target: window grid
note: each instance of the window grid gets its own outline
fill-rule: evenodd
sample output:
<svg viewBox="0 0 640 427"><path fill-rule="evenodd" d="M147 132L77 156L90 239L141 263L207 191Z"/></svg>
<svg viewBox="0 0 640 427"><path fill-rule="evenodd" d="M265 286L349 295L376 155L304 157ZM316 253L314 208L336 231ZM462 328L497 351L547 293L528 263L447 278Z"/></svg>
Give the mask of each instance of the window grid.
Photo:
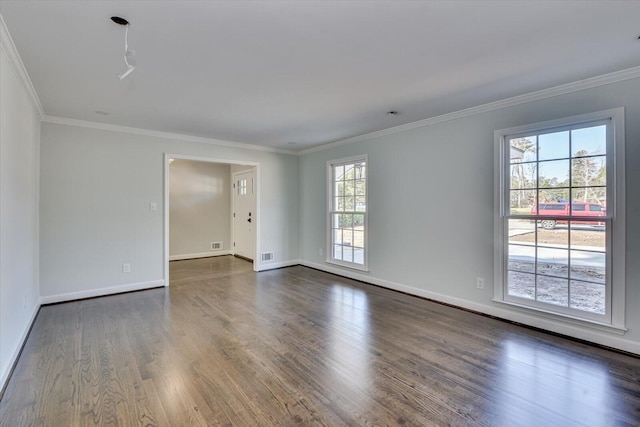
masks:
<svg viewBox="0 0 640 427"><path fill-rule="evenodd" d="M525 136L506 137L505 151L508 155L507 198L510 203L505 204L506 232L505 245L507 257L505 299L530 300L536 305L555 306L561 311L565 310L569 313L578 312L586 318L604 317L609 314L608 286L610 271L608 259L610 248L607 244L600 250L575 247L572 242L576 226L591 227L605 227L601 232L608 236L611 225L611 214L597 202L607 202L607 178L606 159L608 147L607 136L601 144L605 147L604 153L589 154L583 151L574 151L574 132L602 126L610 132L607 125L600 121L553 132L545 135L567 133L568 156L541 157L542 145L539 140L543 133ZM512 221L533 221L533 265L527 268L522 268L523 262L517 263L518 259L527 258L515 254L527 252L527 245L511 241ZM563 222L567 227L565 244L560 247L539 242L538 222L547 228ZM558 183L557 177L547 183L546 169L558 168L563 164L568 176L565 182ZM592 258L602 259L601 268L585 268L573 262L581 258L588 258L588 254L593 254ZM522 201L532 199L535 207L528 213L521 211ZM597 303L584 304L584 294L597 294ZM523 162L525 154L533 145L536 158ZM532 174L529 183L522 179L525 168ZM604 179L604 183L592 181L594 170L598 170L600 180ZM523 149L514 146L514 141L528 142ZM545 205L553 209L561 207L567 211L544 211ZM605 280L597 280L585 275L584 271L597 277L602 276ZM533 286L520 286L528 282ZM556 200L550 200L552 193ZM593 212L597 217L587 215ZM578 176L578 171L585 175Z"/></svg>
<svg viewBox="0 0 640 427"><path fill-rule="evenodd" d="M367 174L366 157L328 163L330 181L329 186L330 192L329 197L330 201L329 220L330 227L329 234L329 248L327 261L359 269L366 269L366 233L367 211Z"/></svg>

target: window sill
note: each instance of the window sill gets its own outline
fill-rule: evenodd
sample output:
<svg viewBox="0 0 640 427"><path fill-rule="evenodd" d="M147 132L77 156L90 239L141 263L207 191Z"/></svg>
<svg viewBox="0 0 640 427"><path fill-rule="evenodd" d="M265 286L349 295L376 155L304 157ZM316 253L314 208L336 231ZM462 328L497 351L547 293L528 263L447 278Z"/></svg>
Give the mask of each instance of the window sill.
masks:
<svg viewBox="0 0 640 427"><path fill-rule="evenodd" d="M623 335L627 332L627 328L620 326L610 324L582 318L574 317L549 311L539 308L508 301L493 299L492 301L496 303L526 314L535 316L546 320L550 320L561 323L573 326L578 326L617 335Z"/></svg>

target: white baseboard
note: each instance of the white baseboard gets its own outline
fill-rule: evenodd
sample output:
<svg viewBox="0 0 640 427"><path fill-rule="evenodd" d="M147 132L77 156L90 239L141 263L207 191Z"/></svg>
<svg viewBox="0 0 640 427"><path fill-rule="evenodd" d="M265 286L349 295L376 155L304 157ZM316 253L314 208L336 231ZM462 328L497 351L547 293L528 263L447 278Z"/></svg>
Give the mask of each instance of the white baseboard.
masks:
<svg viewBox="0 0 640 427"><path fill-rule="evenodd" d="M257 272L265 271L282 268L294 266L302 264L301 260L294 260L285 261L277 262L267 262L263 264L259 264Z"/></svg>
<svg viewBox="0 0 640 427"><path fill-rule="evenodd" d="M135 283L104 288L53 295L41 297L40 301L41 305L63 302L96 297L104 296L121 293L141 290L165 286L165 280L154 280L156 281L151 281Z"/></svg>
<svg viewBox="0 0 640 427"><path fill-rule="evenodd" d="M0 377L0 391L4 390L5 386L6 386L13 368L19 356L30 331L40 307L40 304L37 304L34 309L26 326L21 336L19 341L19 345L15 348L12 354L5 370Z"/></svg>
<svg viewBox="0 0 640 427"><path fill-rule="evenodd" d="M169 256L169 261L181 260L194 259L199 258L212 257L228 255L232 255L232 252L228 250L216 251L189 254L173 255Z"/></svg>
<svg viewBox="0 0 640 427"><path fill-rule="evenodd" d="M554 319L530 314L519 310L502 307L498 304L486 305L463 299L433 292L374 277L370 275L304 260L300 260L299 264L301 265L394 290L463 308L495 317L583 340L635 354L640 354L640 343L620 337L619 333L607 332L603 327L601 331L596 327L592 327L581 325L572 320Z"/></svg>

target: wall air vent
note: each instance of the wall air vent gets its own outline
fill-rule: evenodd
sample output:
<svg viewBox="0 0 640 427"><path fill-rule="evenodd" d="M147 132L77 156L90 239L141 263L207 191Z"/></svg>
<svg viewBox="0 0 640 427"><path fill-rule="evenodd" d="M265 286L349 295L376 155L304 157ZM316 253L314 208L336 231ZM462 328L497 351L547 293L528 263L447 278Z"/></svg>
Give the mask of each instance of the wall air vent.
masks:
<svg viewBox="0 0 640 427"><path fill-rule="evenodd" d="M211 250L222 250L223 248L223 242L212 242L211 245Z"/></svg>
<svg viewBox="0 0 640 427"><path fill-rule="evenodd" d="M264 262L268 262L273 260L274 258L274 252L265 252L261 253L261 261Z"/></svg>

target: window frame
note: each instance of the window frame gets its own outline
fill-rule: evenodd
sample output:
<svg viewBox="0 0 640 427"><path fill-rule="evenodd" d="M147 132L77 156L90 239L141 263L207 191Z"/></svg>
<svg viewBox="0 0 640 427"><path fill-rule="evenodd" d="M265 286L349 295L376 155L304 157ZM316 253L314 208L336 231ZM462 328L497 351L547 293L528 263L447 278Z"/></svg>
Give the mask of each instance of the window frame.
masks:
<svg viewBox="0 0 640 427"><path fill-rule="evenodd" d="M326 221L326 239L325 262L331 264L362 271L368 272L368 232L369 190L368 186L369 180L369 171L368 156L366 154L327 161L326 166L326 198ZM343 212L334 210L334 168L338 166L359 162L363 162L366 168L365 183L365 211L351 211L346 213L364 214L364 226L363 243L364 249L363 264L336 259L333 256L333 235L332 218L333 214Z"/></svg>
<svg viewBox="0 0 640 427"><path fill-rule="evenodd" d="M617 332L625 331L625 290L626 286L625 271L626 248L625 237L625 162L624 107L612 109L526 125L497 130L494 133L494 294L494 301L544 317L565 320L571 322ZM598 121L607 122L609 126L607 133L607 216L601 218L607 223L606 250L606 264L607 270L605 315L593 315L587 312L578 314L576 310L557 308L547 304L535 304L507 295L508 239L508 220L515 217L509 214L509 198L508 177L510 173L509 139L526 134L540 134L588 125ZM579 221L580 215L573 215Z"/></svg>

